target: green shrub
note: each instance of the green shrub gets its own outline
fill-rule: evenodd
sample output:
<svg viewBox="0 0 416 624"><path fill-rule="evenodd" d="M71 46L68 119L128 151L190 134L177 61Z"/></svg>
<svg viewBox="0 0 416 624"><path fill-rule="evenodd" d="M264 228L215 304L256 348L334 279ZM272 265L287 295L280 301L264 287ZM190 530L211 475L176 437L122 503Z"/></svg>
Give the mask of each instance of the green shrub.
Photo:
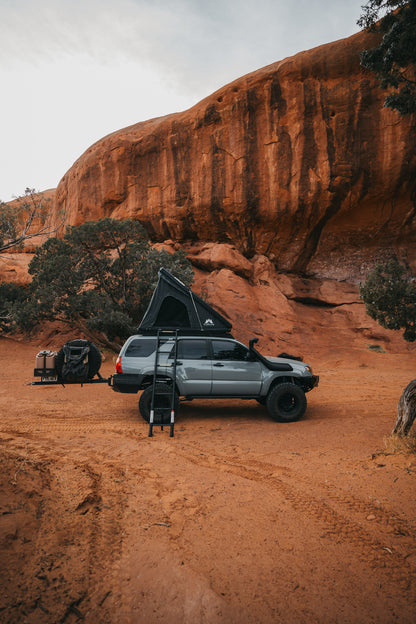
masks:
<svg viewBox="0 0 416 624"><path fill-rule="evenodd" d="M119 221L108 217L96 222L87 222L77 227L69 226L63 239L50 238L37 250L29 266L29 272L33 278L26 298L13 308L13 320L20 327L27 330L44 321L60 320L92 334L98 342L110 343L117 342L134 333L149 303L158 279L158 272L161 267L166 268L187 285L192 284L193 274L191 265L183 252L170 253L155 250L150 244L140 222L131 220Z"/></svg>

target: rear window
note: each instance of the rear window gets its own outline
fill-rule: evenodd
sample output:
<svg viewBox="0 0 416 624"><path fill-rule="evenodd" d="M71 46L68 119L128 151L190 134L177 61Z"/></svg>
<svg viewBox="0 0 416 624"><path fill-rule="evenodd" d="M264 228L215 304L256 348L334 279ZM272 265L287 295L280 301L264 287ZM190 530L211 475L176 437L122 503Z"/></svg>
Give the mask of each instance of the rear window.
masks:
<svg viewBox="0 0 416 624"><path fill-rule="evenodd" d="M127 357L147 357L153 353L154 353L156 346L156 339L134 339L129 345L124 355Z"/></svg>

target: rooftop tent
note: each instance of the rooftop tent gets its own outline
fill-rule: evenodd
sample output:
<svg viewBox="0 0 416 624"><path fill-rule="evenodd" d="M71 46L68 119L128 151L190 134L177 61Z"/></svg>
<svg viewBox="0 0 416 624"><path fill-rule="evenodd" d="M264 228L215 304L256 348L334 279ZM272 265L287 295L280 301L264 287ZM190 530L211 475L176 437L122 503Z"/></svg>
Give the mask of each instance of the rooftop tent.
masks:
<svg viewBox="0 0 416 624"><path fill-rule="evenodd" d="M159 280L147 310L138 329L142 333L155 333L159 330L178 330L183 333L196 333L218 334L222 335L227 334L231 331L232 325L222 316L163 267L159 271Z"/></svg>

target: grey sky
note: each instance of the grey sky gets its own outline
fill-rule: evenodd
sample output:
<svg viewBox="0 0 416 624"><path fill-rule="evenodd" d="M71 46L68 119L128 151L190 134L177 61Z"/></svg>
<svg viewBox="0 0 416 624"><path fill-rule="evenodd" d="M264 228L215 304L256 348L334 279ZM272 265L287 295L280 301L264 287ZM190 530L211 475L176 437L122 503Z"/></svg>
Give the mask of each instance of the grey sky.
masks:
<svg viewBox="0 0 416 624"><path fill-rule="evenodd" d="M40 190L55 187L73 162L94 142L110 132L145 119L188 108L216 89L242 75L302 50L348 36L358 30L356 23L363 0L207 0L0 0L0 180L0 199L7 201L29 186Z"/></svg>

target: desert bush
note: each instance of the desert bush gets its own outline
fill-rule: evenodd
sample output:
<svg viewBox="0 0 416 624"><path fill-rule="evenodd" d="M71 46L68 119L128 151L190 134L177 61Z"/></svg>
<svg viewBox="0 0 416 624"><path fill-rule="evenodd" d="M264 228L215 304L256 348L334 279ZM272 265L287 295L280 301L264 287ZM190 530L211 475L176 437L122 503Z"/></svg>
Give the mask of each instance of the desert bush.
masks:
<svg viewBox="0 0 416 624"><path fill-rule="evenodd" d="M27 297L27 288L13 283L4 282L0 284L0 330L7 331L11 328L13 321L13 308L23 303Z"/></svg>
<svg viewBox="0 0 416 624"><path fill-rule="evenodd" d="M360 286L360 295L365 304L367 313L383 327L393 330L404 330L403 337L406 341L412 342L416 340L416 286L412 277L407 274L404 266L399 263L397 259L393 258L385 265L377 264L370 273L365 283ZM406 437L416 417L416 403L415 392L413 387L415 382L411 382L403 391L398 404L398 417L393 433L399 436Z"/></svg>
<svg viewBox="0 0 416 624"><path fill-rule="evenodd" d="M49 206L50 200L44 197L41 193L37 193L34 189L26 188L24 194L9 204L0 201L0 252L12 249L22 249L26 240L53 235L61 226L61 223L56 227L51 226L47 223L49 212Z"/></svg>
<svg viewBox="0 0 416 624"><path fill-rule="evenodd" d="M416 340L416 286L412 278L406 274L406 268L396 259L391 259L387 264L377 264L369 274L365 283L360 286L360 295L365 304L367 313L384 328L394 330L404 330L403 336L406 341L412 342Z"/></svg>
<svg viewBox="0 0 416 624"><path fill-rule="evenodd" d="M412 432L405 436L392 434L384 439L384 443L385 449L386 454L393 454L400 453L407 454L411 453L416 455L416 433Z"/></svg>

